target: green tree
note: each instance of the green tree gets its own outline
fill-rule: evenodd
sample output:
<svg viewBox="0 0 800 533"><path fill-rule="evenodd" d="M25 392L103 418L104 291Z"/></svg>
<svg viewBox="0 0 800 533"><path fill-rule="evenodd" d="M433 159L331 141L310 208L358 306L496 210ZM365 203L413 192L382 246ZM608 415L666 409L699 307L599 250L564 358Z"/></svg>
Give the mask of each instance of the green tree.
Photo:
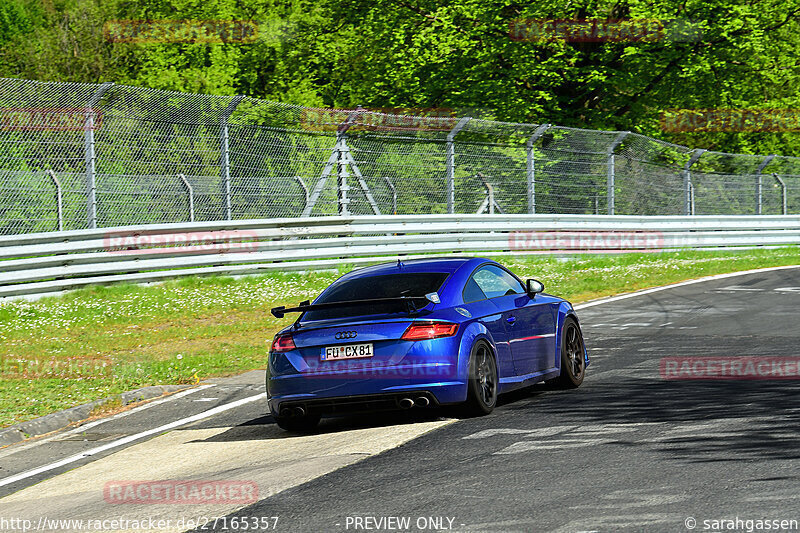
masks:
<svg viewBox="0 0 800 533"><path fill-rule="evenodd" d="M800 0L689 0L680 4L664 0L560 0L544 3L524 3L508 0L130 0L7 0L0 7L0 75L45 80L90 82L105 81L179 91L239 94L311 106L483 109L488 116L507 121L546 122L573 127L630 130L678 142L717 150L800 155L800 139L796 133L670 133L662 131L659 118L664 110L675 108L800 108L798 58ZM517 19L587 19L682 19L703 30L700 39L679 41L578 43L511 40L508 23ZM139 43L111 42L102 34L106 22L127 19L141 20L178 19L254 20L259 24L259 38L253 43Z"/></svg>

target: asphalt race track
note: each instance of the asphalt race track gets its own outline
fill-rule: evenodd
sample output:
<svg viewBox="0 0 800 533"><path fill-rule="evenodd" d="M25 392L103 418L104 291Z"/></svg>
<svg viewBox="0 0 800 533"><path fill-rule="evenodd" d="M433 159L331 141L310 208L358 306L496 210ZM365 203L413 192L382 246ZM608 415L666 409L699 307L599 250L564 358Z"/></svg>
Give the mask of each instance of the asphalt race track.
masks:
<svg viewBox="0 0 800 533"><path fill-rule="evenodd" d="M796 365L800 335L800 267L711 280L584 307L579 312L592 363L581 389L556 392L540 385L504 398L492 416L457 421L446 411L421 411L324 421L319 435L297 436L282 433L264 413L263 372L253 372L145 406L98 424L0 450L0 519L29 519L37 527L49 520L154 517L173 522L157 531L183 531L193 518L208 531L250 531L618 531L730 531L718 520L739 519L744 532L750 520L800 520L800 393ZM245 505L221 501L208 504L117 503L104 498L103 487L119 480L249 480L258 485L258 501ZM787 357L794 361L794 379L676 380L662 379L662 357Z"/></svg>

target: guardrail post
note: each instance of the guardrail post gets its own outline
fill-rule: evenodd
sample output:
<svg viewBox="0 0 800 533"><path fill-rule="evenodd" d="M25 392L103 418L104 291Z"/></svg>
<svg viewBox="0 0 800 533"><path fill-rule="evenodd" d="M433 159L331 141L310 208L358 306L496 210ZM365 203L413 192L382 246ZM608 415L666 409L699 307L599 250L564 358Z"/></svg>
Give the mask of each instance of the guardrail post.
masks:
<svg viewBox="0 0 800 533"><path fill-rule="evenodd" d="M608 214L613 216L615 213L615 152L616 149L630 133L628 130L624 132L620 132L606 151L607 161L607 192Z"/></svg>
<svg viewBox="0 0 800 533"><path fill-rule="evenodd" d="M526 168L528 199L528 213L532 214L536 214L535 181L535 161L533 144L551 127L551 124L544 124L539 126L528 140L526 144L527 156L527 164Z"/></svg>
<svg viewBox="0 0 800 533"><path fill-rule="evenodd" d="M180 173L178 176L187 190L188 196L189 212L190 222L195 222L195 216L194 197L193 188L189 182L186 178L184 174Z"/></svg>
<svg viewBox="0 0 800 533"><path fill-rule="evenodd" d="M773 154L766 157L760 164L756 171L755 188L755 214L760 215L762 214L762 203L763 199L762 188L762 176L761 174L764 169L776 156Z"/></svg>
<svg viewBox="0 0 800 533"><path fill-rule="evenodd" d="M695 215L694 197L694 188L691 179L691 174L690 169L700 158L706 151L705 149L695 149L687 162L684 166L682 173L683 177L684 191L684 200L683 215Z"/></svg>
<svg viewBox="0 0 800 533"><path fill-rule="evenodd" d="M446 157L446 186L447 190L446 194L447 200L447 212L451 214L455 211L455 185L454 181L455 175L455 137L467 124L471 119L471 117L465 117L460 119L447 136Z"/></svg>
<svg viewBox="0 0 800 533"><path fill-rule="evenodd" d="M85 153L86 175L87 207L87 225L89 229L95 229L97 225L96 177L96 163L95 140L94 129L95 131L95 118L96 112L94 108L99 102L104 94L115 84L111 82L106 82L100 85L88 103L86 108L85 131Z"/></svg>
<svg viewBox="0 0 800 533"><path fill-rule="evenodd" d="M232 220L231 178L230 171L229 146L229 139L228 120L243 99L243 95L237 95L231 101L221 117L221 172L223 191L223 215L226 220Z"/></svg>
<svg viewBox="0 0 800 533"><path fill-rule="evenodd" d="M56 189L57 217L57 227L58 231L63 231L63 211L62 188L60 182L52 169L46 172L51 179Z"/></svg>
<svg viewBox="0 0 800 533"><path fill-rule="evenodd" d="M781 188L782 208L782 214L786 216L788 212L787 191L787 186L785 182L781 179L777 173L773 173L772 175L777 181Z"/></svg>

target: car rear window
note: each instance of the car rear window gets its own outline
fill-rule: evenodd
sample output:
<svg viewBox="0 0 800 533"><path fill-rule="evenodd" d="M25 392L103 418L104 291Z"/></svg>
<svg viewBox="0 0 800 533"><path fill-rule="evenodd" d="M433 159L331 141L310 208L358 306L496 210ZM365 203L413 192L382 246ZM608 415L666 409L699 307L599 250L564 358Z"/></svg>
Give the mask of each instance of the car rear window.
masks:
<svg viewBox="0 0 800 533"><path fill-rule="evenodd" d="M447 273L395 273L348 280L337 283L328 288L315 303L328 303L370 299L421 296L433 292L438 292L448 275ZM404 303L383 303L369 306L347 306L306 312L302 317L301 321L313 321L358 316L405 313L407 308Z"/></svg>

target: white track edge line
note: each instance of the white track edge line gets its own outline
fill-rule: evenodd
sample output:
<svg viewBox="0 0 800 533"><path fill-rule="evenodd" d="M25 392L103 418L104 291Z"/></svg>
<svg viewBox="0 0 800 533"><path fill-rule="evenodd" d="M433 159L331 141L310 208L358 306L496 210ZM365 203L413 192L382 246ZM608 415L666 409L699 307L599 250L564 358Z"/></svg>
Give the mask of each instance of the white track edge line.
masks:
<svg viewBox="0 0 800 533"><path fill-rule="evenodd" d="M190 395L191 394L216 386L216 384L204 384L202 385L185 390L163 397L154 399L144 404L134 408L114 415L81 425L69 430L56 430L56 433L47 437L30 439L30 442L23 441L15 445L11 445L0 451L0 459L18 452L28 450L43 444L71 435L82 432L107 422L119 419L155 406Z"/></svg>
<svg viewBox="0 0 800 533"><path fill-rule="evenodd" d="M140 439L184 425L201 420L254 401L265 399L266 393L259 394L216 407L206 411L148 430L116 440L112 442L50 464L46 465L0 480L0 487L8 485L69 464Z"/></svg>
<svg viewBox="0 0 800 533"><path fill-rule="evenodd" d="M770 267L713 275L666 285L600 299L574 305L573 308L577 310L603 304L615 302L621 300L645 295L679 287L710 281L763 272L800 268L800 265L788 265L786 266Z"/></svg>

